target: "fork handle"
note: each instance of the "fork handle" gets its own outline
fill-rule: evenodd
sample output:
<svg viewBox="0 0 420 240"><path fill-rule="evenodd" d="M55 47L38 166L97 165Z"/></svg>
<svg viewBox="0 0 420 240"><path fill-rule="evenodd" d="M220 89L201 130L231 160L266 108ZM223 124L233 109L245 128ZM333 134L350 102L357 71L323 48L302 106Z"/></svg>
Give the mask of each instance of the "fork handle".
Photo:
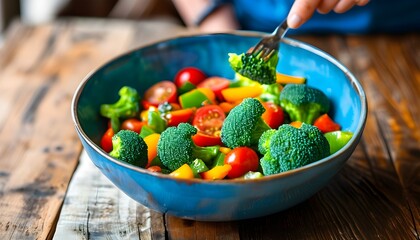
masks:
<svg viewBox="0 0 420 240"><path fill-rule="evenodd" d="M280 41L282 37L283 38L286 33L287 32L289 28L287 23L287 19L285 19L275 30L273 34L278 40L279 41Z"/></svg>

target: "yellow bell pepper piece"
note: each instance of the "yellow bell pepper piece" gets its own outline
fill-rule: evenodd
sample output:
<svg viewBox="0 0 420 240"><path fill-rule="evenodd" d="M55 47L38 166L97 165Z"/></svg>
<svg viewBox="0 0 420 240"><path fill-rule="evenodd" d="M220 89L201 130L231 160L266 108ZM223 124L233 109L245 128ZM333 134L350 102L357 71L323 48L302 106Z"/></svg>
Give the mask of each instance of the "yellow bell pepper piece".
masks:
<svg viewBox="0 0 420 240"><path fill-rule="evenodd" d="M258 86L247 86L232 88L227 88L221 91L222 94L224 98L227 102L235 102L243 100L245 98L252 98L257 97L261 94L263 90L261 86L257 85Z"/></svg>
<svg viewBox="0 0 420 240"><path fill-rule="evenodd" d="M169 174L169 175L173 176L177 178L184 179L190 179L194 178L194 176L193 172L191 168L188 164L183 164L183 165Z"/></svg>

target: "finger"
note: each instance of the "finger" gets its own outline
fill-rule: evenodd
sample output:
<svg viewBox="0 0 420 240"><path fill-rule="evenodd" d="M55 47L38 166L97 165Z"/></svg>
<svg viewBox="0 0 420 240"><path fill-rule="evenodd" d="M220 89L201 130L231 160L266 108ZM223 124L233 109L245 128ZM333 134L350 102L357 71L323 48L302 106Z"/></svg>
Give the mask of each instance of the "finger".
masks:
<svg viewBox="0 0 420 240"><path fill-rule="evenodd" d="M343 13L347 11L353 7L359 0L340 0L334 8L334 11L337 13Z"/></svg>
<svg viewBox="0 0 420 240"><path fill-rule="evenodd" d="M297 28L300 26L309 19L317 8L321 1L322 0L296 0L293 5L290 11L287 19L289 27L292 28Z"/></svg>
<svg viewBox="0 0 420 240"><path fill-rule="evenodd" d="M322 0L317 9L318 12L322 14L326 14L330 12L335 6L338 2L340 0Z"/></svg>
<svg viewBox="0 0 420 240"><path fill-rule="evenodd" d="M368 2L369 4L369 0L359 0L357 3L358 6L365 6Z"/></svg>

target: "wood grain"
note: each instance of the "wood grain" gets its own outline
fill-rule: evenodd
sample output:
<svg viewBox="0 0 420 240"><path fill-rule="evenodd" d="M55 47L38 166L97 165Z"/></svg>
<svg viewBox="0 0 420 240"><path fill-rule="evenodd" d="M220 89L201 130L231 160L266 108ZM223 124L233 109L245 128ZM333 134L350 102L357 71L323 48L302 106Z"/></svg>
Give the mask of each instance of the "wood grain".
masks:
<svg viewBox="0 0 420 240"><path fill-rule="evenodd" d="M420 68L420 34L397 35L346 36L340 35L308 36L291 36L326 51L345 65L360 81L366 92L369 108L368 118L362 140L344 168L324 189L300 205L267 217L231 222L201 222L185 220L151 211L130 199L113 186L91 163L84 153L72 125L70 114L70 104L73 92L82 78L89 72L122 52L162 39L189 33L172 21L147 21L135 22L118 20L82 19L69 18L45 25L33 27L23 25L18 22L8 32L5 44L0 53L0 239L94 239L98 238L121 239L420 239L420 221Z"/></svg>
<svg viewBox="0 0 420 240"><path fill-rule="evenodd" d="M158 214L139 204L120 191L94 166L84 151L80 159L80 163L73 177L75 179L70 183L64 204L58 222L54 239L96 239L100 238L119 239L160 239L165 236L165 229L162 215Z"/></svg>
<svg viewBox="0 0 420 240"><path fill-rule="evenodd" d="M78 163L80 153L82 149L71 120L70 107L72 96L78 84L85 75L111 58L129 49L137 46L134 42L149 43L153 38L146 38L143 42L135 37L142 25L135 22L114 21L110 23L102 20L74 19L36 27L30 27L18 24L11 30L0 57L0 110L0 151L1 155L0 168L0 239L41 239L50 238L53 234L68 184ZM159 33L154 40L167 35ZM147 22L143 26L151 28Z"/></svg>

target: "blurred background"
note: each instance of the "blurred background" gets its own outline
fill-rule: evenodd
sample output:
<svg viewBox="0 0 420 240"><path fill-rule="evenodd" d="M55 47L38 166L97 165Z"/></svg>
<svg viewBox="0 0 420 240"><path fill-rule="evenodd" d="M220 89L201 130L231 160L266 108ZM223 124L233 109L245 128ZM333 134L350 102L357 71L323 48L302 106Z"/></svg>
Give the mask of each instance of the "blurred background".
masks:
<svg viewBox="0 0 420 240"><path fill-rule="evenodd" d="M175 21L181 21L174 6L170 0L0 0L0 44L5 32L12 22L18 20L28 24L41 24L49 21L55 18L69 16L111 18L133 19L162 18L169 18Z"/></svg>

